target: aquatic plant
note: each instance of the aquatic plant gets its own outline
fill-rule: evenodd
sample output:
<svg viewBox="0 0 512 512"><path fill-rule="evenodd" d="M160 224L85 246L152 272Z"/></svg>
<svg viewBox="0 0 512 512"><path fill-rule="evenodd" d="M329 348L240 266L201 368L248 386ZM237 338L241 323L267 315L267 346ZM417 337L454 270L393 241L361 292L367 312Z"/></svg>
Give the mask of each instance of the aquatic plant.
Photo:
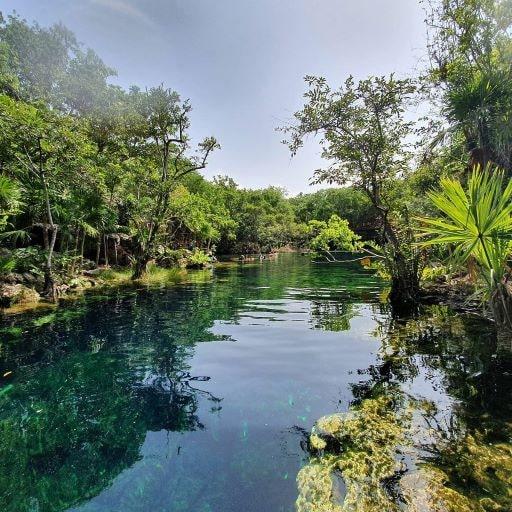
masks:
<svg viewBox="0 0 512 512"><path fill-rule="evenodd" d="M310 438L310 447L318 453L308 465L301 469L297 478L299 494L296 504L298 512L326 511L339 512L399 511L398 506L388 494L383 483L401 469L401 463L396 457L401 445L406 443L406 429L410 419L410 413L404 408L396 410L395 404L398 397L385 393L380 396L363 400L361 404L347 413L325 416L317 421ZM342 502L333 484L337 473L342 477L346 488L345 498Z"/></svg>

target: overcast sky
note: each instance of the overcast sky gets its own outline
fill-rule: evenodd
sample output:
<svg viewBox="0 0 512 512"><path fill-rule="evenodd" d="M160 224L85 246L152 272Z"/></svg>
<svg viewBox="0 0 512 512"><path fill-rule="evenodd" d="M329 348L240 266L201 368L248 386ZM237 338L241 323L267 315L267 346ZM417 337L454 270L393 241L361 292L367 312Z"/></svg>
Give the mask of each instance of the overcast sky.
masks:
<svg viewBox="0 0 512 512"><path fill-rule="evenodd" d="M73 31L84 45L93 48L106 63L119 71L115 82L125 86L135 84L142 87L165 84L191 100L193 108L191 132L196 141L210 133L219 139L223 149L211 158L206 175L228 174L244 187L284 186L291 194L313 190L308 184L313 170L322 165L317 144L312 143L291 160L287 147L281 144L282 134L275 132L275 127L286 123L301 105L305 89L303 78L307 74L326 76L332 86L340 84L350 73L357 78L393 72L410 77L424 54L425 38L424 17L419 0L1 0L0 8L6 15L14 9L25 18L45 26L60 21Z"/></svg>

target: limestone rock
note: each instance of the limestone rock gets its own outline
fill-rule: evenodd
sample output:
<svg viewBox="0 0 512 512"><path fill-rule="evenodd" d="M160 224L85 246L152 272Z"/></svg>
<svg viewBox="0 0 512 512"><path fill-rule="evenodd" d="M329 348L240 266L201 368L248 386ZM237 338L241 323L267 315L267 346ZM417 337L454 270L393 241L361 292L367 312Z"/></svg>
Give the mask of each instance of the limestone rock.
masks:
<svg viewBox="0 0 512 512"><path fill-rule="evenodd" d="M38 292L21 284L2 284L0 287L0 307L8 308L16 304L21 304L33 302L37 302L40 300L40 296Z"/></svg>

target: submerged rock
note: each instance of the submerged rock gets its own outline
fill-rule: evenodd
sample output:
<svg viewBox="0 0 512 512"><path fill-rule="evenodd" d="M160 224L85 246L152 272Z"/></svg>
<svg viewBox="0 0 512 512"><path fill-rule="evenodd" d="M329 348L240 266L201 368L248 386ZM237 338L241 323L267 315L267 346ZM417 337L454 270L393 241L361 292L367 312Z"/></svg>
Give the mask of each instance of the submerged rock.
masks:
<svg viewBox="0 0 512 512"><path fill-rule="evenodd" d="M325 459L314 461L302 468L298 473L297 480L299 491L299 496L296 502L296 509L300 512L343 512L342 503L342 497L335 487L333 480L333 471L336 465L334 459L332 466Z"/></svg>
<svg viewBox="0 0 512 512"><path fill-rule="evenodd" d="M457 438L445 439L437 442L435 449L438 455L436 465L418 460L407 472L401 456L406 451L415 459L414 443L415 435L410 408L417 410L418 404L401 400L399 392L392 397L389 390L379 397L367 399L347 413L324 416L317 421L310 437L310 448L315 456L299 473L297 479L299 494L296 504L297 512L486 512L512 511L512 444L505 442L491 443L482 433L464 434ZM336 476L340 474L346 487L344 498L336 486ZM512 440L512 425L504 437Z"/></svg>
<svg viewBox="0 0 512 512"><path fill-rule="evenodd" d="M391 397L384 395L377 398L364 400L359 407L344 414L336 414L323 417L317 421L310 439L310 445L313 449L323 451L327 447L331 452L314 459L300 471L297 479L299 491L296 507L298 512L392 512L400 510L387 492L383 484L399 470L401 466L396 456L400 447L405 441L405 431L410 418L407 413L395 411ZM336 474L341 474L346 488L344 500L336 493L335 480Z"/></svg>
<svg viewBox="0 0 512 512"><path fill-rule="evenodd" d="M447 475L437 468L426 466L407 474L401 478L400 485L401 491L404 499L407 504L406 512L473 512L476 510L474 506L468 498L455 490L446 485L448 479Z"/></svg>
<svg viewBox="0 0 512 512"><path fill-rule="evenodd" d="M0 285L0 307L7 308L17 304L22 304L34 302L38 302L41 298L38 292L21 284L10 284L4 283Z"/></svg>

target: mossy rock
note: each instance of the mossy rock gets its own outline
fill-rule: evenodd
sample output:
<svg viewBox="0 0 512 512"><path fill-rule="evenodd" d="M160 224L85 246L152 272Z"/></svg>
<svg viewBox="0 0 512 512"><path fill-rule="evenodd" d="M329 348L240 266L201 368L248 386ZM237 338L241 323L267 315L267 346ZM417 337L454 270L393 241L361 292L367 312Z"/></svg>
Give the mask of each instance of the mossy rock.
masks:
<svg viewBox="0 0 512 512"><path fill-rule="evenodd" d="M465 496L446 485L448 480L448 476L440 470L429 466L425 466L402 477L400 483L401 492L407 505L406 512L483 512L484 509L478 508Z"/></svg>
<svg viewBox="0 0 512 512"><path fill-rule="evenodd" d="M343 512L342 505L343 499L340 493L338 492L333 480L333 466L324 460L316 460L305 466L299 472L297 478L297 482L299 490L299 496L296 502L296 510L299 512Z"/></svg>
<svg viewBox="0 0 512 512"><path fill-rule="evenodd" d="M379 397L364 400L359 406L344 414L334 414L320 418L314 427L310 440L310 447L317 451L319 455L300 471L297 479L299 491L296 507L298 512L398 512L398 505L391 499L384 486L385 480L390 478L401 468L396 454L404 443L410 420L409 413L394 410L392 397L385 395ZM336 475L341 475L346 489L344 500L337 495L335 483Z"/></svg>
<svg viewBox="0 0 512 512"><path fill-rule="evenodd" d="M42 299L37 291L21 284L5 284L0 285L0 307L4 308L8 308L18 304L35 303Z"/></svg>

